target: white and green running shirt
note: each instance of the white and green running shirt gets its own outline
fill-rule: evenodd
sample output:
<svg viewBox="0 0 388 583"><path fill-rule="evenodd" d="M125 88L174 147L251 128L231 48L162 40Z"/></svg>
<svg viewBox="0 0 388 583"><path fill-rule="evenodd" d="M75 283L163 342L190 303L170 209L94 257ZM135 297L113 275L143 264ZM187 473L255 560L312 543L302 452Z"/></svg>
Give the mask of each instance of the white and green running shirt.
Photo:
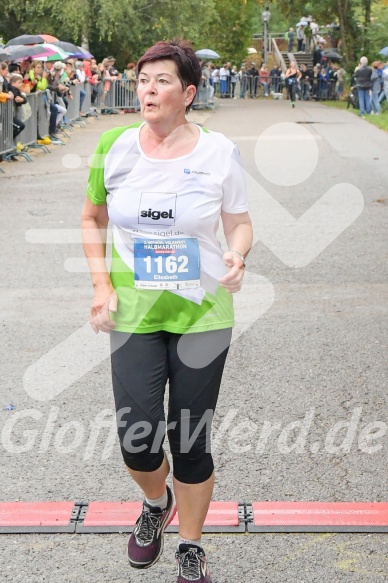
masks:
<svg viewBox="0 0 388 583"><path fill-rule="evenodd" d="M87 195L94 205L107 205L113 233L111 281L118 294L118 311L112 316L116 322L116 330L131 333L149 333L162 330L174 333L200 332L231 327L234 319L232 295L218 285L218 280L226 273L221 246L216 236L222 210L228 213L242 213L248 211L245 181L237 150L234 144L222 134L202 129L195 149L189 154L178 158L161 160L147 157L140 146L139 135L142 123L131 126L116 128L103 134L92 160ZM162 247L166 240L171 247L173 238L178 241L176 247L187 238L198 242L197 266L201 278L195 289L164 290L165 280L175 278L176 262L166 271L165 263L155 284L155 289L140 289L135 286L135 279L139 279L137 267L139 261L145 261L144 268L155 263L154 269L162 265L168 251L157 251L162 255L143 259L134 258L134 251L139 243L146 248Z"/></svg>

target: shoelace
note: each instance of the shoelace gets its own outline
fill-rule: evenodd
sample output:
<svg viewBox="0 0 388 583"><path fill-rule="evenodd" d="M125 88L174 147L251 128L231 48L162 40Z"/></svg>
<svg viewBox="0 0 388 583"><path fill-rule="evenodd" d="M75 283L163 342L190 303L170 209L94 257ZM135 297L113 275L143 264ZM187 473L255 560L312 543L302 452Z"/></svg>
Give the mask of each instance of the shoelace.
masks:
<svg viewBox="0 0 388 583"><path fill-rule="evenodd" d="M197 552L193 550L189 550L179 557L179 561L181 566L181 574L185 579L189 580L199 580L201 576L200 566L201 564L200 556Z"/></svg>
<svg viewBox="0 0 388 583"><path fill-rule="evenodd" d="M148 511L143 511L140 518L139 523L139 527L136 537L144 543L147 544L152 542L155 530L160 527L160 517Z"/></svg>

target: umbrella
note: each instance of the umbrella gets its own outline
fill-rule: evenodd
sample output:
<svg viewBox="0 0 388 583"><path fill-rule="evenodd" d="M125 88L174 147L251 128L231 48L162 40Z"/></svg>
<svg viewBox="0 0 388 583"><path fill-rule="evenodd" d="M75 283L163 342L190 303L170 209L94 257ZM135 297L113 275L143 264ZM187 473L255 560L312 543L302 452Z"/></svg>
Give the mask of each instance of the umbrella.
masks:
<svg viewBox="0 0 388 583"><path fill-rule="evenodd" d="M36 56L39 60L46 61L55 61L64 60L69 57L68 53L63 50L59 47L49 43L38 45L34 45L40 48L40 54Z"/></svg>
<svg viewBox="0 0 388 583"><path fill-rule="evenodd" d="M308 26L308 22L306 21L301 21L297 23L296 26Z"/></svg>
<svg viewBox="0 0 388 583"><path fill-rule="evenodd" d="M323 56L331 60L342 60L342 56L334 50L328 49L327 49L322 52Z"/></svg>
<svg viewBox="0 0 388 583"><path fill-rule="evenodd" d="M80 47L77 47L77 52L73 53L70 54L70 57L74 57L78 59L89 59L94 58L94 55L84 49Z"/></svg>
<svg viewBox="0 0 388 583"><path fill-rule="evenodd" d="M5 46L7 47L15 45L34 45L34 44L58 41L56 37L49 35L41 34L43 35L22 35L14 38L9 41Z"/></svg>
<svg viewBox="0 0 388 583"><path fill-rule="evenodd" d="M6 61L11 60L10 54L5 51L5 49L0 49L0 61Z"/></svg>
<svg viewBox="0 0 388 583"><path fill-rule="evenodd" d="M72 43L64 41L56 41L58 42L52 43L52 45L60 48L68 54L68 58L87 59L95 57L91 53L80 47Z"/></svg>
<svg viewBox="0 0 388 583"><path fill-rule="evenodd" d="M20 45L21 46L14 45L4 49L9 55L9 59L12 59L14 61L27 59L29 57L35 57L42 53L41 45L26 46Z"/></svg>
<svg viewBox="0 0 388 583"><path fill-rule="evenodd" d="M247 49L247 53L250 54L256 54L257 52L257 50L255 48L251 47Z"/></svg>
<svg viewBox="0 0 388 583"><path fill-rule="evenodd" d="M76 45L72 43L64 41L58 41L50 43L55 46L60 48L69 54L74 54L78 52L80 48Z"/></svg>
<svg viewBox="0 0 388 583"><path fill-rule="evenodd" d="M195 52L198 58L203 59L219 59L220 55L216 52L210 49L202 49Z"/></svg>
<svg viewBox="0 0 388 583"><path fill-rule="evenodd" d="M388 56L388 46L387 46L383 48L378 54L385 55L383 56Z"/></svg>

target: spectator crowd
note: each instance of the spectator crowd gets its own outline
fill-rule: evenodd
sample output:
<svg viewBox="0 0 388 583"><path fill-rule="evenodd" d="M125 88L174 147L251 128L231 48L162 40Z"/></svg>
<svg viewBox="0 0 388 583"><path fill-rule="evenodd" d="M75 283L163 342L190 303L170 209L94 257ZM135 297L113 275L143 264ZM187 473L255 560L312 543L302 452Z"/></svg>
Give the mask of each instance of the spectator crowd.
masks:
<svg viewBox="0 0 388 583"><path fill-rule="evenodd" d="M307 61L299 67L291 57L290 65L284 71L279 64L269 68L265 61L258 66L247 57L239 66L228 61L219 66L210 62L201 61L202 77L193 108L211 107L216 96L222 99L255 99L259 97L281 99L285 93L294 107L296 99L306 100L345 99L345 80L351 80L350 101L354 107L360 107L360 115L381 113L381 102L388 98L388 63L374 62L370 68L365 56L351 76L340 64L340 59L329 59L324 49L325 40L318 35L319 28L314 23L298 25L295 35L293 27L286 32L289 54L293 51L295 40L297 52L304 53L308 45L312 55L312 66ZM13 136L15 144L31 114L31 108L28 101L28 94L41 93L49 122L48 134L36 137L41 144L63 143L58 133L69 123L68 114L71 102L79 117L94 115L98 108L101 114L140 111L136 93L136 64L130 61L121 73L115 66L116 60L111 55L99 63L92 58L78 59L70 58L65 61L34 60L28 59L18 62L0 62L0 103L13 101ZM83 106L87 92L89 97L86 110Z"/></svg>

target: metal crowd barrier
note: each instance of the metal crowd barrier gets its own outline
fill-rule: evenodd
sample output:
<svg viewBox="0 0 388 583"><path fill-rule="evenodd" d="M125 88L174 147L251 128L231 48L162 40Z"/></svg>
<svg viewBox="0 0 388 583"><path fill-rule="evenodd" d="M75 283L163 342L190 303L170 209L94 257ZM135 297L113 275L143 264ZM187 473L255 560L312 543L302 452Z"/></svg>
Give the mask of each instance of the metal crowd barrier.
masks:
<svg viewBox="0 0 388 583"><path fill-rule="evenodd" d="M269 97L271 96L276 99L281 99L285 94L285 84L284 79L280 76L271 76L269 75L264 79L259 76L252 76L247 73L240 75L236 83L232 83L229 79L223 87L217 82L215 85L215 95L220 98L238 98L242 99L249 98Z"/></svg>
<svg viewBox="0 0 388 583"><path fill-rule="evenodd" d="M91 107L91 88L90 83L86 82L81 85L81 87L85 92L86 93L82 106L80 110L83 113L87 113L90 111Z"/></svg>
<svg viewBox="0 0 388 583"><path fill-rule="evenodd" d="M119 79L121 80L109 81L102 81L95 92L95 98L93 106L101 110L102 113L109 113L121 110L129 112L140 110L140 104L137 97L136 88L136 84L133 80L125 79Z"/></svg>
<svg viewBox="0 0 388 583"><path fill-rule="evenodd" d="M6 154L14 149L13 138L13 102L8 101L4 103L0 103L0 155Z"/></svg>
<svg viewBox="0 0 388 583"><path fill-rule="evenodd" d="M38 104L37 115L38 131L37 133L38 137L42 138L48 135L49 131L49 125L50 111L47 105L43 94L38 93Z"/></svg>
<svg viewBox="0 0 388 583"><path fill-rule="evenodd" d="M67 98L67 110L66 117L69 122L73 122L79 117L80 107L80 85L71 85L71 91L72 99Z"/></svg>
<svg viewBox="0 0 388 583"><path fill-rule="evenodd" d="M36 142L38 137L38 99L40 95L36 93L33 93L26 96L28 102L30 106L32 111L31 115L28 119L24 121L25 127L23 131L16 137L16 141L21 143L25 146L30 146ZM18 106L14 106L15 110L15 117L19 120L20 111Z"/></svg>
<svg viewBox="0 0 388 583"><path fill-rule="evenodd" d="M200 84L194 100L192 104L192 109L210 109L214 107L214 87L209 84L204 85Z"/></svg>

